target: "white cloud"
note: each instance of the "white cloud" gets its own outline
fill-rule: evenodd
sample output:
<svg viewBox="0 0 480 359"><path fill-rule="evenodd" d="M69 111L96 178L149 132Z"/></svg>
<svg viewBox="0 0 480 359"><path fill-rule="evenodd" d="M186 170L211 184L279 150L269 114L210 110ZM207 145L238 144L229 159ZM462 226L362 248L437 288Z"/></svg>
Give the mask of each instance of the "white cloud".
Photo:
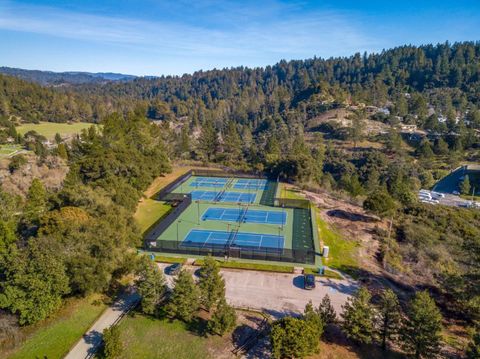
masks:
<svg viewBox="0 0 480 359"><path fill-rule="evenodd" d="M303 58L315 56L331 56L348 55L356 51L370 50L379 50L384 46L383 42L366 35L361 24L348 14L331 11L306 13L302 11L297 11L301 4L286 5L276 2L271 2L266 5L241 5L229 3L221 5L202 2L200 5L212 10L209 24L193 24L186 22L165 20L149 21L132 18L94 15L85 13L68 11L62 9L10 3L0 3L0 29L59 37L87 42L103 43L140 51L167 58L190 57L192 63L205 63L205 59L211 59L212 66L255 65L264 65L280 59Z"/></svg>

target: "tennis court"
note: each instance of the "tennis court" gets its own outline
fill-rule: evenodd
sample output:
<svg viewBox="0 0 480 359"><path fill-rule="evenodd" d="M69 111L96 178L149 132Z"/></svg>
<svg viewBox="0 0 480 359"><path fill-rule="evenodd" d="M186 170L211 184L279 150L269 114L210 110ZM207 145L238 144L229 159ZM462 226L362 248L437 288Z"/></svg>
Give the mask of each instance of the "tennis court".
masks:
<svg viewBox="0 0 480 359"><path fill-rule="evenodd" d="M286 225L287 214L284 212L251 209L245 208L221 208L209 207L202 216L203 221L207 220L216 221L236 222L249 223L256 223L276 225Z"/></svg>
<svg viewBox="0 0 480 359"><path fill-rule="evenodd" d="M210 191L196 190L191 192L192 200L212 201L219 202L226 202L247 203L251 203L255 202L256 197L256 193L232 192L222 192Z"/></svg>
<svg viewBox="0 0 480 359"><path fill-rule="evenodd" d="M235 184L234 187L236 189L259 190L265 190L267 186L267 180L261 179L238 179Z"/></svg>
<svg viewBox="0 0 480 359"><path fill-rule="evenodd" d="M276 235L263 234L240 232L235 232L203 230L192 229L187 235L180 245L184 247L236 247L243 247L251 249L257 249L282 251L284 246L284 237Z"/></svg>
<svg viewBox="0 0 480 359"><path fill-rule="evenodd" d="M228 180L227 178L215 177L196 177L195 180L190 183L191 188L192 187L204 187L219 188L223 188L227 184Z"/></svg>

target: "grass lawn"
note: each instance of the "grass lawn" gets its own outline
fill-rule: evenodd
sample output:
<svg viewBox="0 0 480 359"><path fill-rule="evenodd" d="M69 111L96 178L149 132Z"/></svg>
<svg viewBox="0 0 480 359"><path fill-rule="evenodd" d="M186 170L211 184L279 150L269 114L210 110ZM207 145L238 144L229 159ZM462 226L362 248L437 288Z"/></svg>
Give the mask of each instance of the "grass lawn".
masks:
<svg viewBox="0 0 480 359"><path fill-rule="evenodd" d="M359 244L357 241L347 240L343 239L342 235L330 227L328 223L321 217L319 209L317 212L317 222L319 230L319 235L324 244L329 247L329 254L328 258L322 258L324 264L335 269L351 274L358 268L358 262L356 254L358 249Z"/></svg>
<svg viewBox="0 0 480 359"><path fill-rule="evenodd" d="M217 336L213 336L206 338L198 335L197 333L189 331L187 325L179 321L171 321L164 319L156 319L148 317L135 313L136 314L125 317L119 326L121 334L121 341L123 344L123 351L120 358L177 358L175 359L190 358L200 359L213 358L209 351L211 349L222 343L223 339Z"/></svg>
<svg viewBox="0 0 480 359"><path fill-rule="evenodd" d="M170 210L171 206L162 202L148 198L143 200L138 206L136 213L135 212L134 217L141 230L142 234L146 231Z"/></svg>
<svg viewBox="0 0 480 359"><path fill-rule="evenodd" d="M229 262L222 261L218 261L220 267L225 268L242 269L262 271L266 271L288 273L293 273L293 266L289 265L283 265L268 264L247 262L227 261ZM204 261L201 259L195 261L195 265L203 265Z"/></svg>
<svg viewBox="0 0 480 359"><path fill-rule="evenodd" d="M17 151L22 150L22 146L21 145L13 144L9 144L7 145L0 145L0 158L4 157L8 157L12 155Z"/></svg>
<svg viewBox="0 0 480 359"><path fill-rule="evenodd" d="M66 136L82 132L80 130L86 129L95 124L90 123L86 123L80 122L70 124L66 123L41 122L38 124L33 124L27 123L16 127L17 132L22 135L29 131L33 130L49 139L53 139L56 133L58 133L63 136Z"/></svg>
<svg viewBox="0 0 480 359"><path fill-rule="evenodd" d="M106 307L101 300L101 295L93 295L86 298L68 300L62 309L53 317L31 327L25 328L26 340L16 349L8 354L0 352L0 357L17 358L62 358L69 350L81 337L85 333Z"/></svg>

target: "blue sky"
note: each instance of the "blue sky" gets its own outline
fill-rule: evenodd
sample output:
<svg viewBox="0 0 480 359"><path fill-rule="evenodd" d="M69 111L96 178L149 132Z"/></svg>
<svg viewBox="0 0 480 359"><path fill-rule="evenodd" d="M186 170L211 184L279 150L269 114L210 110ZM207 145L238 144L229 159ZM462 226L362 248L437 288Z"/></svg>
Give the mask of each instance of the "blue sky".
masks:
<svg viewBox="0 0 480 359"><path fill-rule="evenodd" d="M143 0L132 1L120 0L20 1L0 0L0 66L6 66L55 71L107 71L143 75L180 74L203 70L243 65L251 67L274 64L282 59L302 59L316 57L348 56L356 52L377 52L397 45L435 43L448 41L480 40L480 0L361 1L323 0L313 1L247 0L241 1L187 0L165 1Z"/></svg>

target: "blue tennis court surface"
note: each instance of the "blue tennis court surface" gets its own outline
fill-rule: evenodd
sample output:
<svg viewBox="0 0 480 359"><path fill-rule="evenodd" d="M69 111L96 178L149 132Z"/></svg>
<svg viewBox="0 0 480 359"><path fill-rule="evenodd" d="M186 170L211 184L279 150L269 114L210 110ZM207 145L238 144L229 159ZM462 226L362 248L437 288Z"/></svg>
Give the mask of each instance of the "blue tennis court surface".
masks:
<svg viewBox="0 0 480 359"><path fill-rule="evenodd" d="M208 191L196 190L191 192L192 198L194 200L214 201L221 202L251 203L255 201L256 197L256 193L231 192L222 192Z"/></svg>
<svg viewBox="0 0 480 359"><path fill-rule="evenodd" d="M188 247L222 247L226 246L233 247L242 247L252 249L262 249L279 251L283 250L284 244L284 237L276 235L263 234L240 232L215 231L205 230L200 230L192 229L181 243L181 246Z"/></svg>
<svg viewBox="0 0 480 359"><path fill-rule="evenodd" d="M215 177L196 177L190 184L191 187L206 187L219 188L223 188L227 184L228 180L227 178Z"/></svg>
<svg viewBox="0 0 480 359"><path fill-rule="evenodd" d="M208 208L202 216L202 220L214 220L232 222L253 223L257 223L277 225L285 225L286 223L287 214L283 212L262 210L234 208Z"/></svg>
<svg viewBox="0 0 480 359"><path fill-rule="evenodd" d="M236 189L259 190L265 190L267 186L267 180L261 179L238 179L235 184L234 187Z"/></svg>

